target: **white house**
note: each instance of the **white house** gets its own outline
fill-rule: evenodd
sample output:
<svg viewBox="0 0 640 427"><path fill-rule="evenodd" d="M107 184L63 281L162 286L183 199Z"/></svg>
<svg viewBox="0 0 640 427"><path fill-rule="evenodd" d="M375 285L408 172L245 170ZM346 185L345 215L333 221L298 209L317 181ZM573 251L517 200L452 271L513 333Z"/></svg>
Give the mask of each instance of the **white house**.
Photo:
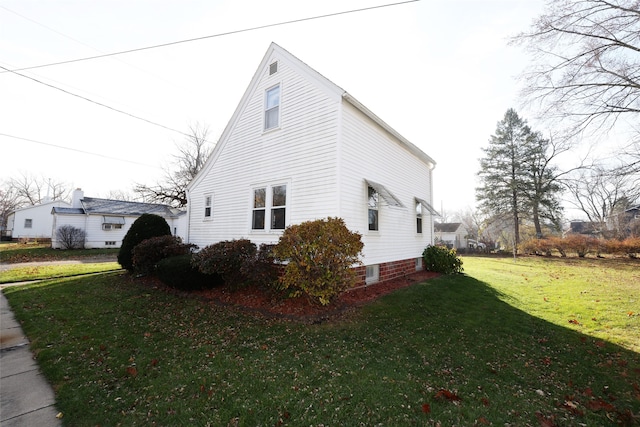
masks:
<svg viewBox="0 0 640 427"><path fill-rule="evenodd" d="M422 269L421 255L424 248L433 242L432 177L435 161L398 133L349 94L276 44L272 42L240 102L203 169L188 186L188 241L202 247L223 240L247 238L257 244L277 242L286 226L329 216L342 218L349 229L362 234L363 252L367 283L386 279Z"/></svg>
<svg viewBox="0 0 640 427"><path fill-rule="evenodd" d="M468 232L465 226L461 223L436 223L434 227L436 239L440 241L449 247L455 249L468 248Z"/></svg>
<svg viewBox="0 0 640 427"><path fill-rule="evenodd" d="M49 212L53 219L49 234L52 238L52 248L62 248L61 242L57 240L56 231L60 226L69 225L85 231L85 248L119 248L125 235L134 221L144 213L155 214L165 218L173 234L180 237L184 240L186 236L186 212L171 207L167 205L143 203L86 197L81 189L76 189L73 193L72 205L68 207L55 207Z"/></svg>
<svg viewBox="0 0 640 427"><path fill-rule="evenodd" d="M40 204L26 207L17 210L9 214L7 220L7 234L13 239L47 239L51 238L51 234L53 219L51 212L52 208L57 207L71 207L69 203L63 200L49 200Z"/></svg>

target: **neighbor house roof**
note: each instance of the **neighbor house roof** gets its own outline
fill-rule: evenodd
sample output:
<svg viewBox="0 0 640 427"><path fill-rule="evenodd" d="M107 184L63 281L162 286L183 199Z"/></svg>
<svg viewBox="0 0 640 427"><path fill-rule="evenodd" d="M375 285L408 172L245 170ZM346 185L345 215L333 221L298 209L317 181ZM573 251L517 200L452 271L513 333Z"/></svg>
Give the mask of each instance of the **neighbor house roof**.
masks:
<svg viewBox="0 0 640 427"><path fill-rule="evenodd" d="M154 214L166 217L178 217L186 212L167 205L105 199L88 197L81 198L82 208L74 208L54 207L52 212L60 214L76 214L81 215L85 214L118 215L123 215L136 216L144 214Z"/></svg>
<svg viewBox="0 0 640 427"><path fill-rule="evenodd" d="M452 233L457 231L458 229L462 224L458 222L459 223L435 223L434 226L434 230L435 232L439 232Z"/></svg>

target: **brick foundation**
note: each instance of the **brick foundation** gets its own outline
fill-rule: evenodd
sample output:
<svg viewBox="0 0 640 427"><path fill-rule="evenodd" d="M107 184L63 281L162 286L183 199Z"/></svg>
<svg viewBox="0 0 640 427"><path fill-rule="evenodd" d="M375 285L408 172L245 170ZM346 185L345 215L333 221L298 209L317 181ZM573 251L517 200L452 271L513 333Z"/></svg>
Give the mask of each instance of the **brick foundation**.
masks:
<svg viewBox="0 0 640 427"><path fill-rule="evenodd" d="M379 283L408 275L416 272L416 259L414 258L379 264L379 280L374 283ZM366 273L366 266L360 266L355 268L358 278L356 286L360 286L365 285Z"/></svg>

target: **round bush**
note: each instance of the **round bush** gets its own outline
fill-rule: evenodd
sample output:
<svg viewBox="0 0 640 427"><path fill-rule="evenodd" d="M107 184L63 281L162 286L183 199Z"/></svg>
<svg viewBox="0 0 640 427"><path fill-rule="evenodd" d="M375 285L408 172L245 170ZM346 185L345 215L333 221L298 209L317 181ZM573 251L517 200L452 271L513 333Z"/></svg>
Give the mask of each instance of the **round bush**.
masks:
<svg viewBox="0 0 640 427"><path fill-rule="evenodd" d="M156 269L156 276L165 284L173 288L183 290L194 290L211 288L222 284L223 280L219 275L211 274L204 274L198 271L192 264L192 254L187 254L165 258L158 262Z"/></svg>
<svg viewBox="0 0 640 427"><path fill-rule="evenodd" d="M455 249L449 249L443 246L430 246L432 245L426 247L423 252L424 268L429 271L437 272L445 274L457 274L463 272L462 262L458 256Z"/></svg>
<svg viewBox="0 0 640 427"><path fill-rule="evenodd" d="M221 241L206 247L194 255L193 260L193 264L202 274L216 274L223 278L226 284L232 287L239 287L249 282L249 278L246 271L243 266L255 259L257 252L257 246L248 239L237 239L239 240Z"/></svg>
<svg viewBox="0 0 640 427"><path fill-rule="evenodd" d="M165 258L191 253L192 248L197 246L190 244L184 244L180 238L175 236L166 235L149 238L143 241L134 247L133 252L133 266L136 272L144 274L149 274L153 272L158 262Z"/></svg>
<svg viewBox="0 0 640 427"><path fill-rule="evenodd" d="M290 291L291 295L296 296L304 294L323 305L327 305L339 294L353 285L356 280L356 274L352 267L360 262L360 254L363 247L360 234L350 231L341 218L329 218L305 222L287 227L273 251L275 258L287 263L282 276L280 276L279 283L281 289Z"/></svg>
<svg viewBox="0 0 640 427"><path fill-rule="evenodd" d="M124 238L117 259L118 263L125 269L133 272L133 250L138 244L147 239L158 236L171 235L171 231L169 226L164 218L158 215L152 214L143 214L133 223Z"/></svg>

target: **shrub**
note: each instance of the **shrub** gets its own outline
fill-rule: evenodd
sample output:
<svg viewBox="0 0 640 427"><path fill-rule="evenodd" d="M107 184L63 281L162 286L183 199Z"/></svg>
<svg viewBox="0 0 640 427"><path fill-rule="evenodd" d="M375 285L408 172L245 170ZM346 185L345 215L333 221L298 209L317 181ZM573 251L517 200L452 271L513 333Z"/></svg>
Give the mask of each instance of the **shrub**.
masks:
<svg viewBox="0 0 640 427"><path fill-rule="evenodd" d="M449 249L443 246L436 246L428 245L422 253L424 264L424 268L429 271L437 272L445 274L457 274L463 272L462 261L458 256L455 249Z"/></svg>
<svg viewBox="0 0 640 427"><path fill-rule="evenodd" d="M141 242L152 237L167 235L171 235L170 228L165 219L160 216L153 214L143 214L133 223L124 238L117 259L118 263L124 268L133 272L133 249Z"/></svg>
<svg viewBox="0 0 640 427"><path fill-rule="evenodd" d="M192 265L192 254L183 254L185 255L174 256L165 258L159 261L156 268L156 275L160 281L173 288L187 291L214 287L222 284L222 279L216 275L209 275L201 273Z"/></svg>
<svg viewBox="0 0 640 427"><path fill-rule="evenodd" d="M636 258L640 252L640 237L629 237L622 242L622 246L625 253L631 258Z"/></svg>
<svg viewBox="0 0 640 427"><path fill-rule="evenodd" d="M564 239L566 246L571 250L577 253L578 257L583 258L588 254L596 249L597 245L597 240L593 238L578 234L568 234Z"/></svg>
<svg viewBox="0 0 640 427"><path fill-rule="evenodd" d="M193 261L194 266L203 274L219 275L224 280L225 284L235 287L240 286L248 282L248 277L246 273L246 267L243 271L243 266L255 258L257 250L256 245L247 239L238 239L240 240L223 241L207 246L198 253L194 254Z"/></svg>
<svg viewBox="0 0 640 427"><path fill-rule="evenodd" d="M189 253L197 246L190 244L183 244L180 238L168 235L149 238L143 241L134 247L132 255L132 261L135 271L144 274L152 273L158 262L165 258L173 256L184 255Z"/></svg>
<svg viewBox="0 0 640 427"><path fill-rule="evenodd" d="M274 263L273 249L274 245L261 244L258 249L254 257L246 259L241 268L241 274L248 279L249 284L260 286L267 286L271 285L278 280L279 266Z"/></svg>
<svg viewBox="0 0 640 427"><path fill-rule="evenodd" d="M283 274L279 279L278 284L281 290L289 290L291 296L298 296L304 294L323 305L329 304L333 298L341 292L354 285L356 280L356 272L351 268L356 264L360 264L359 256L363 247L360 234L350 231L341 218L328 218L303 223L287 227L274 249L275 258L287 263Z"/></svg>
<svg viewBox="0 0 640 427"><path fill-rule="evenodd" d="M60 243L63 249L79 249L84 248L86 234L84 230L70 225L64 225L57 228L56 233L56 238Z"/></svg>

